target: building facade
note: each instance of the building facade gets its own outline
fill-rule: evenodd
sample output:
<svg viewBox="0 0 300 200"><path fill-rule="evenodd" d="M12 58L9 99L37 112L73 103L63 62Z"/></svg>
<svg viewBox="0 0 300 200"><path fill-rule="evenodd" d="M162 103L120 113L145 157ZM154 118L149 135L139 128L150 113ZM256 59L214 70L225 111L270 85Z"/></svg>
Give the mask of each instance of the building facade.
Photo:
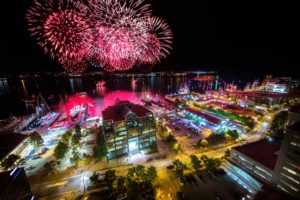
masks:
<svg viewBox="0 0 300 200"><path fill-rule="evenodd" d="M156 126L155 119L152 112L147 109L146 107L128 102L129 101L116 101L115 105L107 108L102 112L103 118L103 132L105 136L106 145L107 149L107 158L110 159L125 155L133 155L138 153L142 150L151 149L156 143Z"/></svg>
<svg viewBox="0 0 300 200"><path fill-rule="evenodd" d="M281 144L275 141L269 140L263 140L249 144L233 148L230 153L230 159L237 165L262 181L300 200L300 116L300 106L290 108L286 133Z"/></svg>
<svg viewBox="0 0 300 200"><path fill-rule="evenodd" d="M3 200L33 200L35 199L33 195L24 170L23 168L15 168L14 170L2 172L0 174L0 199Z"/></svg>

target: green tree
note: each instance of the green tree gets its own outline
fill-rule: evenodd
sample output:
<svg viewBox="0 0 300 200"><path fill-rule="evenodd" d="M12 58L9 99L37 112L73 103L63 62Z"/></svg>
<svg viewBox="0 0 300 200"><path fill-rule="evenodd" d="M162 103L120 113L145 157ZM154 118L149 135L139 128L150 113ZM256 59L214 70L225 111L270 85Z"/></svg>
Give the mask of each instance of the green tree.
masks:
<svg viewBox="0 0 300 200"><path fill-rule="evenodd" d="M177 159L177 161L176 159L173 163L175 171L177 175L177 176L181 177L183 176L183 172L185 168L185 166L181 161Z"/></svg>
<svg viewBox="0 0 300 200"><path fill-rule="evenodd" d="M62 136L61 142L62 142L68 145L72 136L72 133L70 131L66 131Z"/></svg>
<svg viewBox="0 0 300 200"><path fill-rule="evenodd" d="M193 155L190 156L191 162L191 164L195 170L199 170L200 167L201 169L201 162L197 156Z"/></svg>
<svg viewBox="0 0 300 200"><path fill-rule="evenodd" d="M98 182L99 175L98 174L94 172L92 176L89 177L91 178L89 178L92 185L97 185L99 181Z"/></svg>
<svg viewBox="0 0 300 200"><path fill-rule="evenodd" d="M44 164L43 169L44 167L44 172L47 174L51 173L54 169L54 165L52 163L48 162Z"/></svg>
<svg viewBox="0 0 300 200"><path fill-rule="evenodd" d="M239 138L239 135L237 131L235 130L231 130L227 132L228 136L229 134L231 138L233 140L235 140Z"/></svg>
<svg viewBox="0 0 300 200"><path fill-rule="evenodd" d="M7 170L8 169L15 166L15 162L20 159L20 156L13 154L12 154L8 156L1 164L2 167Z"/></svg>
<svg viewBox="0 0 300 200"><path fill-rule="evenodd" d="M79 146L81 138L81 134L79 133L80 134L76 133L72 136L71 140L72 146Z"/></svg>
<svg viewBox="0 0 300 200"><path fill-rule="evenodd" d="M209 171L214 171L218 170L221 164L221 160L216 158L208 158L205 162L206 169Z"/></svg>
<svg viewBox="0 0 300 200"><path fill-rule="evenodd" d="M227 132L226 134L225 132L224 137L226 141L226 142L230 142L232 139L232 138Z"/></svg>
<svg viewBox="0 0 300 200"><path fill-rule="evenodd" d="M136 165L138 166L129 168L127 176L131 179L140 182L146 179L146 169L145 167L141 165Z"/></svg>
<svg viewBox="0 0 300 200"><path fill-rule="evenodd" d="M276 115L275 116L272 121L270 127L270 129L274 137L278 139L283 139L284 131L285 131L288 117L288 111L284 111L280 112Z"/></svg>
<svg viewBox="0 0 300 200"><path fill-rule="evenodd" d="M79 124L76 124L74 128L75 130L75 134L81 135L81 128Z"/></svg>
<svg viewBox="0 0 300 200"><path fill-rule="evenodd" d="M204 162L209 158L205 155L203 155L199 158Z"/></svg>
<svg viewBox="0 0 300 200"><path fill-rule="evenodd" d="M56 147L55 146L54 152L54 156L57 157L55 158L59 160L64 158L66 153L67 153L68 149L68 145L63 142L60 141Z"/></svg>
<svg viewBox="0 0 300 200"><path fill-rule="evenodd" d="M30 141L33 146L37 148L38 148L42 146L44 141L43 140L43 139L39 133L35 132L33 132L30 136Z"/></svg>
<svg viewBox="0 0 300 200"><path fill-rule="evenodd" d="M117 186L118 190L122 191L126 189L125 188L126 178L123 176L121 176L117 178Z"/></svg>
<svg viewBox="0 0 300 200"><path fill-rule="evenodd" d="M106 155L107 151L106 146L105 139L104 135L102 131L102 128L100 127L98 132L97 134L96 141L97 145L93 148L93 157L97 159L99 162L102 158L102 157Z"/></svg>
<svg viewBox="0 0 300 200"><path fill-rule="evenodd" d="M110 189L112 189L113 183L116 179L117 177L115 173L117 171L113 170L110 170L106 171L104 179L105 182Z"/></svg>
<svg viewBox="0 0 300 200"><path fill-rule="evenodd" d="M154 166L150 166L147 170L146 176L146 180L149 180L147 181L153 182L157 177L157 172L155 167Z"/></svg>

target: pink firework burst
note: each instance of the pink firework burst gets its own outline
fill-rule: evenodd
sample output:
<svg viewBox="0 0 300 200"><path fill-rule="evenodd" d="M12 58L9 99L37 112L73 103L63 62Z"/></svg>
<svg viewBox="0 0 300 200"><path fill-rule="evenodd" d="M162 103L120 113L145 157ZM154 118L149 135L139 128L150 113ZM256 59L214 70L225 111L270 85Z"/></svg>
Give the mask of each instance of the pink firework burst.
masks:
<svg viewBox="0 0 300 200"><path fill-rule="evenodd" d="M39 45L43 48L45 52L50 54L52 58L58 60L66 70L72 73L81 73L87 68L89 64L102 67L105 71L123 71L131 69L136 63L143 64L155 64L170 53L173 37L170 28L165 21L157 17L152 17L152 11L149 4L145 3L145 0L89 0L85 1L75 0L34 0L33 6L28 11L26 16L28 20L29 30L32 36L36 38Z"/></svg>
<svg viewBox="0 0 300 200"><path fill-rule="evenodd" d="M80 62L89 50L93 38L89 21L85 17L80 15L77 9L78 3L74 3L68 0L59 0L41 1L35 0L33 6L28 10L27 17L29 24L29 30L33 36L37 39L39 45L43 48L45 52L50 54L53 59L57 59L61 63L71 63L77 60Z"/></svg>

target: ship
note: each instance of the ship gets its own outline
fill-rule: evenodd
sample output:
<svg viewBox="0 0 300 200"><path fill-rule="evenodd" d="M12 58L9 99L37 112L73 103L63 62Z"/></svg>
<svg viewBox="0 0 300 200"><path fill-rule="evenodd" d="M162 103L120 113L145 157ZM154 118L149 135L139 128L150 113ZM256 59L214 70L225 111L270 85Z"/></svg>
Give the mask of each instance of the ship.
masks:
<svg viewBox="0 0 300 200"><path fill-rule="evenodd" d="M70 112L71 120L74 121L76 117L77 117L81 110L81 107L78 105L77 105L71 109Z"/></svg>
<svg viewBox="0 0 300 200"><path fill-rule="evenodd" d="M133 85L137 83L137 79L134 79L134 75L132 75L131 84Z"/></svg>
<svg viewBox="0 0 300 200"><path fill-rule="evenodd" d="M95 85L98 87L103 87L106 83L106 82L102 80L103 81L97 81L99 82Z"/></svg>

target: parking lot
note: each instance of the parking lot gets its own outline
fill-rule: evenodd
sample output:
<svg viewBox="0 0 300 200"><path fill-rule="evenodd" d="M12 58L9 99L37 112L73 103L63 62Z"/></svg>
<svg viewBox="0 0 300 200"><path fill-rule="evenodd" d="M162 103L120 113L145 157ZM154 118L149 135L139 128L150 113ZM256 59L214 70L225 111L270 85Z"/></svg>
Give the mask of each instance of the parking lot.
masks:
<svg viewBox="0 0 300 200"><path fill-rule="evenodd" d="M242 198L246 199L250 199L251 197L247 190L246 190L240 185L236 182L228 175L225 172L223 173L214 174L206 172L198 172L200 173L186 175L178 180L181 186L181 192L177 193L179 199L196 200L202 199L203 200L214 200L219 199L219 200L223 199L230 200L242 199Z"/></svg>

